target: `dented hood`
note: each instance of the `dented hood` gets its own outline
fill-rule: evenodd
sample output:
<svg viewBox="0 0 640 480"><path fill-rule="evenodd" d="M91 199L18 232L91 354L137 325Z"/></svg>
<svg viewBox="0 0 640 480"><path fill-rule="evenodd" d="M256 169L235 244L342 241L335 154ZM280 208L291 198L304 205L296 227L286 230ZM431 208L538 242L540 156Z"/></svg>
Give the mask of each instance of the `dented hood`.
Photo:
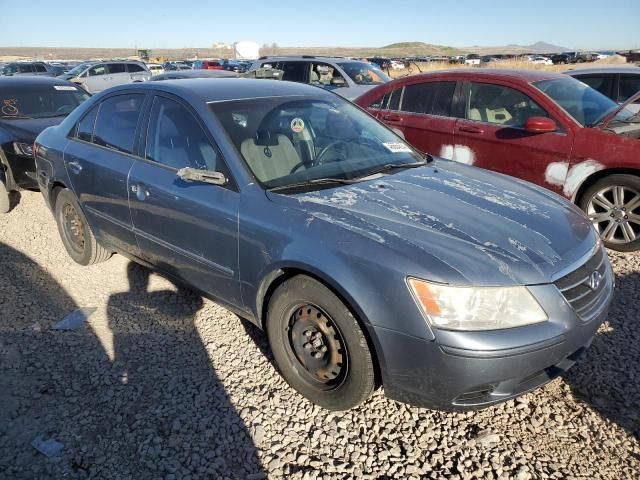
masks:
<svg viewBox="0 0 640 480"><path fill-rule="evenodd" d="M525 182L476 168L440 159L427 166L404 171L351 185L304 193L287 195L268 193L269 198L282 205L303 210L307 215L306 226L319 225L326 232L332 227L362 239L364 249L369 241L419 264L421 272L432 272L428 279L455 284L494 285L534 284L547 283L564 274L595 247L596 236L589 221L576 207L553 193Z"/></svg>

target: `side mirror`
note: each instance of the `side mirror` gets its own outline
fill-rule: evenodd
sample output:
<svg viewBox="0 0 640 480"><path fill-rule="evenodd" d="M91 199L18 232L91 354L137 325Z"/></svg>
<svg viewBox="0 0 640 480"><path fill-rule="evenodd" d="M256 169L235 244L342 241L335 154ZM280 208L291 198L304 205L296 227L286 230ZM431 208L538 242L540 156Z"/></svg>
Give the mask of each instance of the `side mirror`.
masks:
<svg viewBox="0 0 640 480"><path fill-rule="evenodd" d="M554 120L546 117L529 117L526 121L524 128L527 132L532 133L538 134L545 133L549 133L557 131L557 126Z"/></svg>
<svg viewBox="0 0 640 480"><path fill-rule="evenodd" d="M181 179L188 182L202 182L221 186L227 184L227 178L220 172L202 170L188 167L177 170L177 176Z"/></svg>
<svg viewBox="0 0 640 480"><path fill-rule="evenodd" d="M341 87L345 87L346 85L346 81L341 77L333 77L330 82L332 86Z"/></svg>

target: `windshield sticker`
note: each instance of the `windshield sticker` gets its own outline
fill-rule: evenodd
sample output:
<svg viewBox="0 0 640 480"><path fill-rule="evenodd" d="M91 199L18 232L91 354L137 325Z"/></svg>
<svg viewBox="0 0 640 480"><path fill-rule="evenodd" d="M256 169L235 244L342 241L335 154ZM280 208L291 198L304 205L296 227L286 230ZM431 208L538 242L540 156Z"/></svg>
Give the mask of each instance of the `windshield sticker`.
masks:
<svg viewBox="0 0 640 480"><path fill-rule="evenodd" d="M2 106L0 110L4 116L18 116L19 112L17 105L16 107L17 99L4 99L2 102Z"/></svg>
<svg viewBox="0 0 640 480"><path fill-rule="evenodd" d="M59 85L55 85L54 88L55 90L62 91L76 91L77 89L76 87L72 86Z"/></svg>
<svg viewBox="0 0 640 480"><path fill-rule="evenodd" d="M394 153L411 153L412 151L408 146L402 143L398 142L386 142L382 144L391 152Z"/></svg>
<svg viewBox="0 0 640 480"><path fill-rule="evenodd" d="M304 122L301 118L295 117L297 118L292 119L290 126L291 130L295 133L300 133L304 130L305 126Z"/></svg>

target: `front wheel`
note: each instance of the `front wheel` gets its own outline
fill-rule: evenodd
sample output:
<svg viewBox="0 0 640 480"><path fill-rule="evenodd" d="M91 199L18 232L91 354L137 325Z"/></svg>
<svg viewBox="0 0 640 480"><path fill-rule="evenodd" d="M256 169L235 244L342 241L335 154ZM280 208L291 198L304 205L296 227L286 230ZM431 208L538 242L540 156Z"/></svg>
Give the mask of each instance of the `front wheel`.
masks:
<svg viewBox="0 0 640 480"><path fill-rule="evenodd" d="M619 174L606 177L596 182L583 193L579 206L586 212L600 236L606 247L614 250L626 252L633 251L640 249L640 178L632 175Z"/></svg>
<svg viewBox="0 0 640 480"><path fill-rule="evenodd" d="M107 250L98 243L81 209L75 196L71 191L64 189L57 195L55 206L55 217L61 239L68 253L73 260L81 265L89 265L101 262L106 260L110 257L111 252Z"/></svg>
<svg viewBox="0 0 640 480"><path fill-rule="evenodd" d="M369 397L375 386L374 366L372 356L362 329L350 311L334 293L318 281L303 275L298 275L288 280L276 289L269 303L267 322L267 334L275 360L282 375L290 385L309 400L329 410L346 410L356 406Z"/></svg>

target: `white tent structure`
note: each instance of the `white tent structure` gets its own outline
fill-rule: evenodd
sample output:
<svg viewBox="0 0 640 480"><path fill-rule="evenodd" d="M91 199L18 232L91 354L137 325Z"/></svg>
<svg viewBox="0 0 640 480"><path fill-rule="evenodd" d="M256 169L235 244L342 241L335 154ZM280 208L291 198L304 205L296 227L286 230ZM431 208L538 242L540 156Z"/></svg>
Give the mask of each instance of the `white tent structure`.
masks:
<svg viewBox="0 0 640 480"><path fill-rule="evenodd" d="M250 41L242 41L234 43L234 51L235 59L242 60L256 60L259 56L259 51L260 47L257 43Z"/></svg>

